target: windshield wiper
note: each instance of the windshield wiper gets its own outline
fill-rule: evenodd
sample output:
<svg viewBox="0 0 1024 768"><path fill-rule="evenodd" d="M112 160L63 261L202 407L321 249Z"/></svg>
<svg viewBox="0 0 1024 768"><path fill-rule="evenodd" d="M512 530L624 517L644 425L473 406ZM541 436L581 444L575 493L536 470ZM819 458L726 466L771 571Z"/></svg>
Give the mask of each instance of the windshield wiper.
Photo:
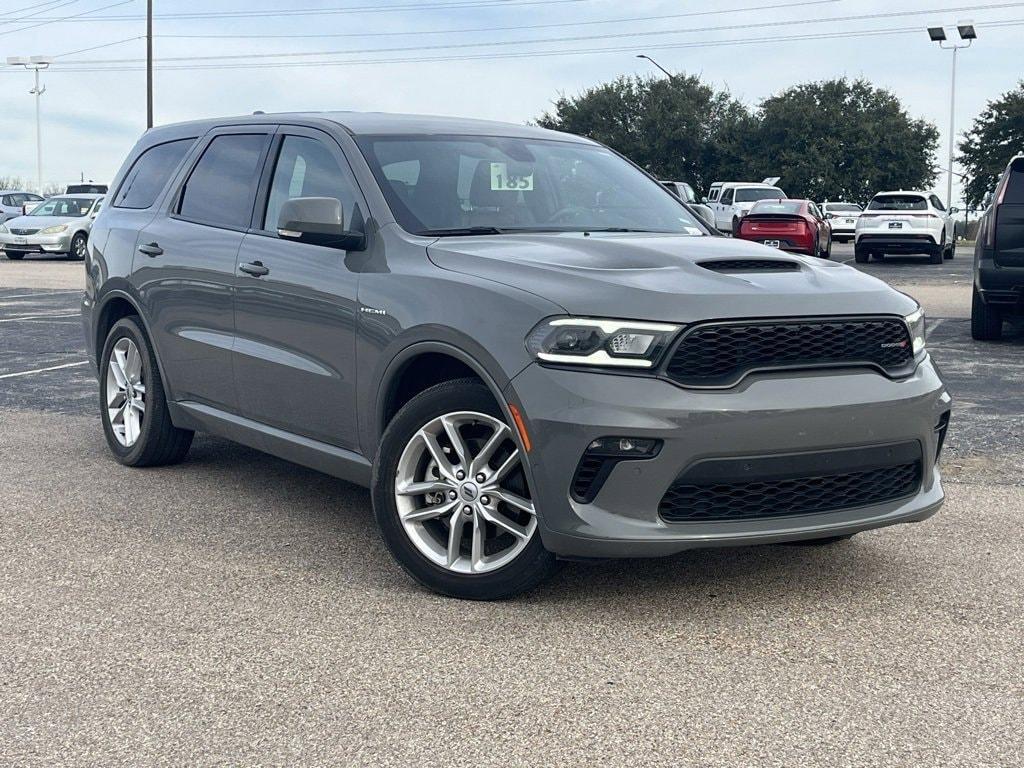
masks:
<svg viewBox="0 0 1024 768"><path fill-rule="evenodd" d="M473 226L471 227L451 228L429 229L416 232L417 235L426 236L461 236L484 235L504 234L505 230L490 226Z"/></svg>

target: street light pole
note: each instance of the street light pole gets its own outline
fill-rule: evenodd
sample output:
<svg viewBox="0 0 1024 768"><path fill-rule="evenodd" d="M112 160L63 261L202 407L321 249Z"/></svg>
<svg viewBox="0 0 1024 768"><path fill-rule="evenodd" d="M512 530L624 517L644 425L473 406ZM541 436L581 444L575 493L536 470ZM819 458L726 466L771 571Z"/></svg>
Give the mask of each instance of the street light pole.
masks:
<svg viewBox="0 0 1024 768"><path fill-rule="evenodd" d="M147 0L147 30L146 34L147 46L147 130L153 127L154 122L153 111L153 0Z"/></svg>
<svg viewBox="0 0 1024 768"><path fill-rule="evenodd" d="M959 44L953 42L948 39L944 28L940 27L927 28L931 41L939 43L940 47L953 52L952 65L950 107L949 146L947 162L947 196L946 200L947 208L952 207L953 162L955 149L955 115L957 58L959 49L969 48L977 37L974 26L968 22L962 22L957 25L959 37L965 43Z"/></svg>
<svg viewBox="0 0 1024 768"><path fill-rule="evenodd" d="M663 67L655 60L651 57L645 54L639 54L636 58L645 59L650 62L667 76L670 81L674 81L674 75L667 70Z"/></svg>
<svg viewBox="0 0 1024 768"><path fill-rule="evenodd" d="M42 194L43 188L41 121L41 97L46 90L45 86L40 86L40 71L49 67L51 60L44 56L33 56L28 58L22 57L9 57L6 62L10 66L20 66L34 71L34 87L29 93L36 97L36 127L37 161L37 193Z"/></svg>

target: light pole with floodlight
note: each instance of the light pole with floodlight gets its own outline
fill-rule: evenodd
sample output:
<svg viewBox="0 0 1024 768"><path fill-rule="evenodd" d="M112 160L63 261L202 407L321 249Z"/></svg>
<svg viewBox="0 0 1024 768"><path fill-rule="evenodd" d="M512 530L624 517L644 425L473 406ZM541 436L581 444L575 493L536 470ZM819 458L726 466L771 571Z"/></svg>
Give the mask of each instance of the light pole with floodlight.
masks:
<svg viewBox="0 0 1024 768"><path fill-rule="evenodd" d="M959 37L964 43L959 45L949 40L943 27L931 27L927 30L931 41L939 43L941 48L953 51L951 88L950 109L949 149L947 169L947 208L952 207L953 162L955 147L955 110L956 88L956 70L958 50L970 47L977 36L974 26L968 22L959 22L956 27Z"/></svg>
<svg viewBox="0 0 1024 768"><path fill-rule="evenodd" d="M38 193L42 195L43 187L41 132L41 109L40 104L42 94L46 91L45 86L40 86L39 71L49 67L52 61L48 56L33 56L31 57L7 57L8 66L20 66L28 70L33 70L35 77L35 86L29 93L36 96L36 133L37 155L37 175Z"/></svg>

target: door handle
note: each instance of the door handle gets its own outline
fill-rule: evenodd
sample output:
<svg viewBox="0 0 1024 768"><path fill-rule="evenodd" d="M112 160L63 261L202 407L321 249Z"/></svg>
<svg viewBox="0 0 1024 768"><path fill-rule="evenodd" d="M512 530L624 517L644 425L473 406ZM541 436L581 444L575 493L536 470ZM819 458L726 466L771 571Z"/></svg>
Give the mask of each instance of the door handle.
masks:
<svg viewBox="0 0 1024 768"><path fill-rule="evenodd" d="M238 266L239 270L244 273L256 277L260 277L269 274L270 270L260 262L256 261L251 263L243 263Z"/></svg>
<svg viewBox="0 0 1024 768"><path fill-rule="evenodd" d="M156 243L152 243L148 244L139 245L137 250L141 253L150 257L154 257L162 255L164 252L162 248Z"/></svg>

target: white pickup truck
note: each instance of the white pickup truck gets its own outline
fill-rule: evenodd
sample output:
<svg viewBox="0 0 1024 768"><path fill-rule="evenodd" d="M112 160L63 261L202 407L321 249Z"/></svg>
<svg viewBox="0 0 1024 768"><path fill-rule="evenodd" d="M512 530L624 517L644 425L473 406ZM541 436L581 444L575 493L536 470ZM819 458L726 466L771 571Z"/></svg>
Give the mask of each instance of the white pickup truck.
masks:
<svg viewBox="0 0 1024 768"><path fill-rule="evenodd" d="M767 199L787 199L787 194L776 185L780 177L770 177L761 182L715 182L710 186L707 197L701 201L713 211L716 228L723 232L733 233L737 230L740 219L747 214L756 202Z"/></svg>

